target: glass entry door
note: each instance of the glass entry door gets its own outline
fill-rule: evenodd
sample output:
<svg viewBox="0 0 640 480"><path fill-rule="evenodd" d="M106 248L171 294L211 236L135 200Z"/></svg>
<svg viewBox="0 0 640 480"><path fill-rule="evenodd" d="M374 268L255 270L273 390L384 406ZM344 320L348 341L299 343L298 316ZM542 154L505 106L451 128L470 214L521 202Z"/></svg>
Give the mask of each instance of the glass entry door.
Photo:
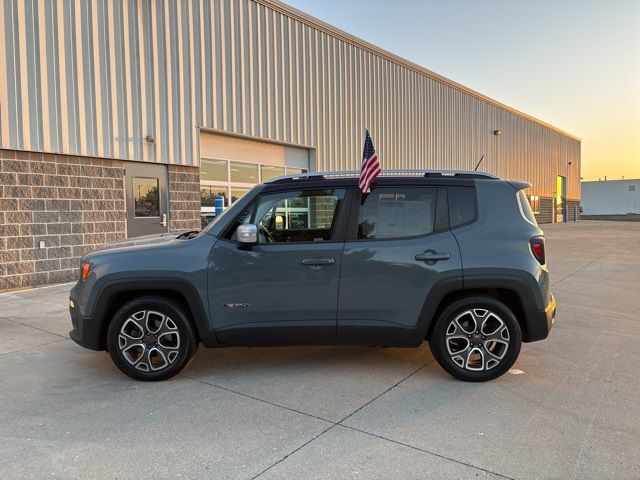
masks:
<svg viewBox="0 0 640 480"><path fill-rule="evenodd" d="M167 169L166 165L148 164L129 164L126 168L125 184L126 192L127 227L128 237L133 237L145 235L163 233L168 231L168 212L167 177Z"/></svg>
<svg viewBox="0 0 640 480"><path fill-rule="evenodd" d="M566 189L566 177L557 175L557 180L556 188L555 209L555 222L560 223L565 221Z"/></svg>

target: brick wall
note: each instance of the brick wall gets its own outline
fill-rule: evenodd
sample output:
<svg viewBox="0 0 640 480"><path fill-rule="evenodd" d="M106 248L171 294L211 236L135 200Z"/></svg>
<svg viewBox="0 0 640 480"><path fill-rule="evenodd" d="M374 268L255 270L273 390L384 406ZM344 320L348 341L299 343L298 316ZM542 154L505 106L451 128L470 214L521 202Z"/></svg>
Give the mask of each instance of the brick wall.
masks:
<svg viewBox="0 0 640 480"><path fill-rule="evenodd" d="M124 191L124 166L122 161L0 150L0 290L69 281L77 278L80 257L100 244L125 238L126 234ZM44 242L44 248L40 248L40 241Z"/></svg>
<svg viewBox="0 0 640 480"><path fill-rule="evenodd" d="M567 220L570 221L579 220L581 215L579 210L580 206L580 200L571 200L567 199L567 216L568 216Z"/></svg>
<svg viewBox="0 0 640 480"><path fill-rule="evenodd" d="M169 190L170 230L201 230L200 209L201 205L200 190L200 173L198 168L173 165L168 166L169 181L168 190Z"/></svg>
<svg viewBox="0 0 640 480"><path fill-rule="evenodd" d="M540 197L539 202L539 213L535 214L536 220L538 224L551 223L553 222L554 210L554 200L549 197Z"/></svg>
<svg viewBox="0 0 640 480"><path fill-rule="evenodd" d="M539 213L535 214L536 219L539 224L551 223L554 221L555 205L554 199L550 197L540 197L540 209ZM567 221L574 221L574 210L577 219L579 219L580 215L579 211L580 201L576 200L567 200Z"/></svg>

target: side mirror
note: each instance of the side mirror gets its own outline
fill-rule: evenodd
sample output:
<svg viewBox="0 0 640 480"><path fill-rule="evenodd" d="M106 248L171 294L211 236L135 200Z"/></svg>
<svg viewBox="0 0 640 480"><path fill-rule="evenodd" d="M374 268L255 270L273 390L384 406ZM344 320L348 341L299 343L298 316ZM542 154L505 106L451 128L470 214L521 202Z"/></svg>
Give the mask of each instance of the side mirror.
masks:
<svg viewBox="0 0 640 480"><path fill-rule="evenodd" d="M242 224L237 227L236 234L236 240L242 244L250 245L258 243L258 230L257 225L253 224Z"/></svg>

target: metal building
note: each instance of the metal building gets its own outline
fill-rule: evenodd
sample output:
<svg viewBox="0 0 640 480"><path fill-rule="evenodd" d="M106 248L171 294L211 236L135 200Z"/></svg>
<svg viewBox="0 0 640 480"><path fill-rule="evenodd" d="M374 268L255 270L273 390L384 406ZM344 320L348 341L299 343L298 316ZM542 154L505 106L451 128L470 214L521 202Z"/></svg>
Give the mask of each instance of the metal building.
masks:
<svg viewBox="0 0 640 480"><path fill-rule="evenodd" d="M628 180L620 179L622 180L586 181L582 181L582 206L584 215L640 215L640 179L632 179Z"/></svg>
<svg viewBox="0 0 640 480"><path fill-rule="evenodd" d="M0 200L0 289L72 279L81 253L107 241L170 229L199 228L201 206L210 207L213 196L221 193L229 204L256 183L289 171L354 169L359 166L364 128L369 128L384 169L407 168L472 169L484 153L482 169L504 177L531 181L530 199L541 223L574 217L580 198L580 139L361 40L275 0L0 0L0 145L2 193Z"/></svg>

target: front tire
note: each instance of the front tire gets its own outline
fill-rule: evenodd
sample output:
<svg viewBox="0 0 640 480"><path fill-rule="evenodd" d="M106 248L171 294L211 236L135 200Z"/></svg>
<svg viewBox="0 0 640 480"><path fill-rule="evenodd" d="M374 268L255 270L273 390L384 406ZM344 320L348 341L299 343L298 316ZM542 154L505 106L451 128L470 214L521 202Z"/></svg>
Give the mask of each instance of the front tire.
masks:
<svg viewBox="0 0 640 480"><path fill-rule="evenodd" d="M520 326L512 311L501 302L491 297L478 295L463 298L454 302L446 308L437 320L429 340L431 351L441 367L453 376L463 381L481 382L495 379L509 370L517 359L521 348L522 338Z"/></svg>
<svg viewBox="0 0 640 480"><path fill-rule="evenodd" d="M180 372L189 363L197 348L197 342L194 330L184 309L172 301L161 297L149 296L135 299L127 303L118 310L109 324L107 335L107 349L114 363L124 373L135 380L150 381L158 381L170 378Z"/></svg>

